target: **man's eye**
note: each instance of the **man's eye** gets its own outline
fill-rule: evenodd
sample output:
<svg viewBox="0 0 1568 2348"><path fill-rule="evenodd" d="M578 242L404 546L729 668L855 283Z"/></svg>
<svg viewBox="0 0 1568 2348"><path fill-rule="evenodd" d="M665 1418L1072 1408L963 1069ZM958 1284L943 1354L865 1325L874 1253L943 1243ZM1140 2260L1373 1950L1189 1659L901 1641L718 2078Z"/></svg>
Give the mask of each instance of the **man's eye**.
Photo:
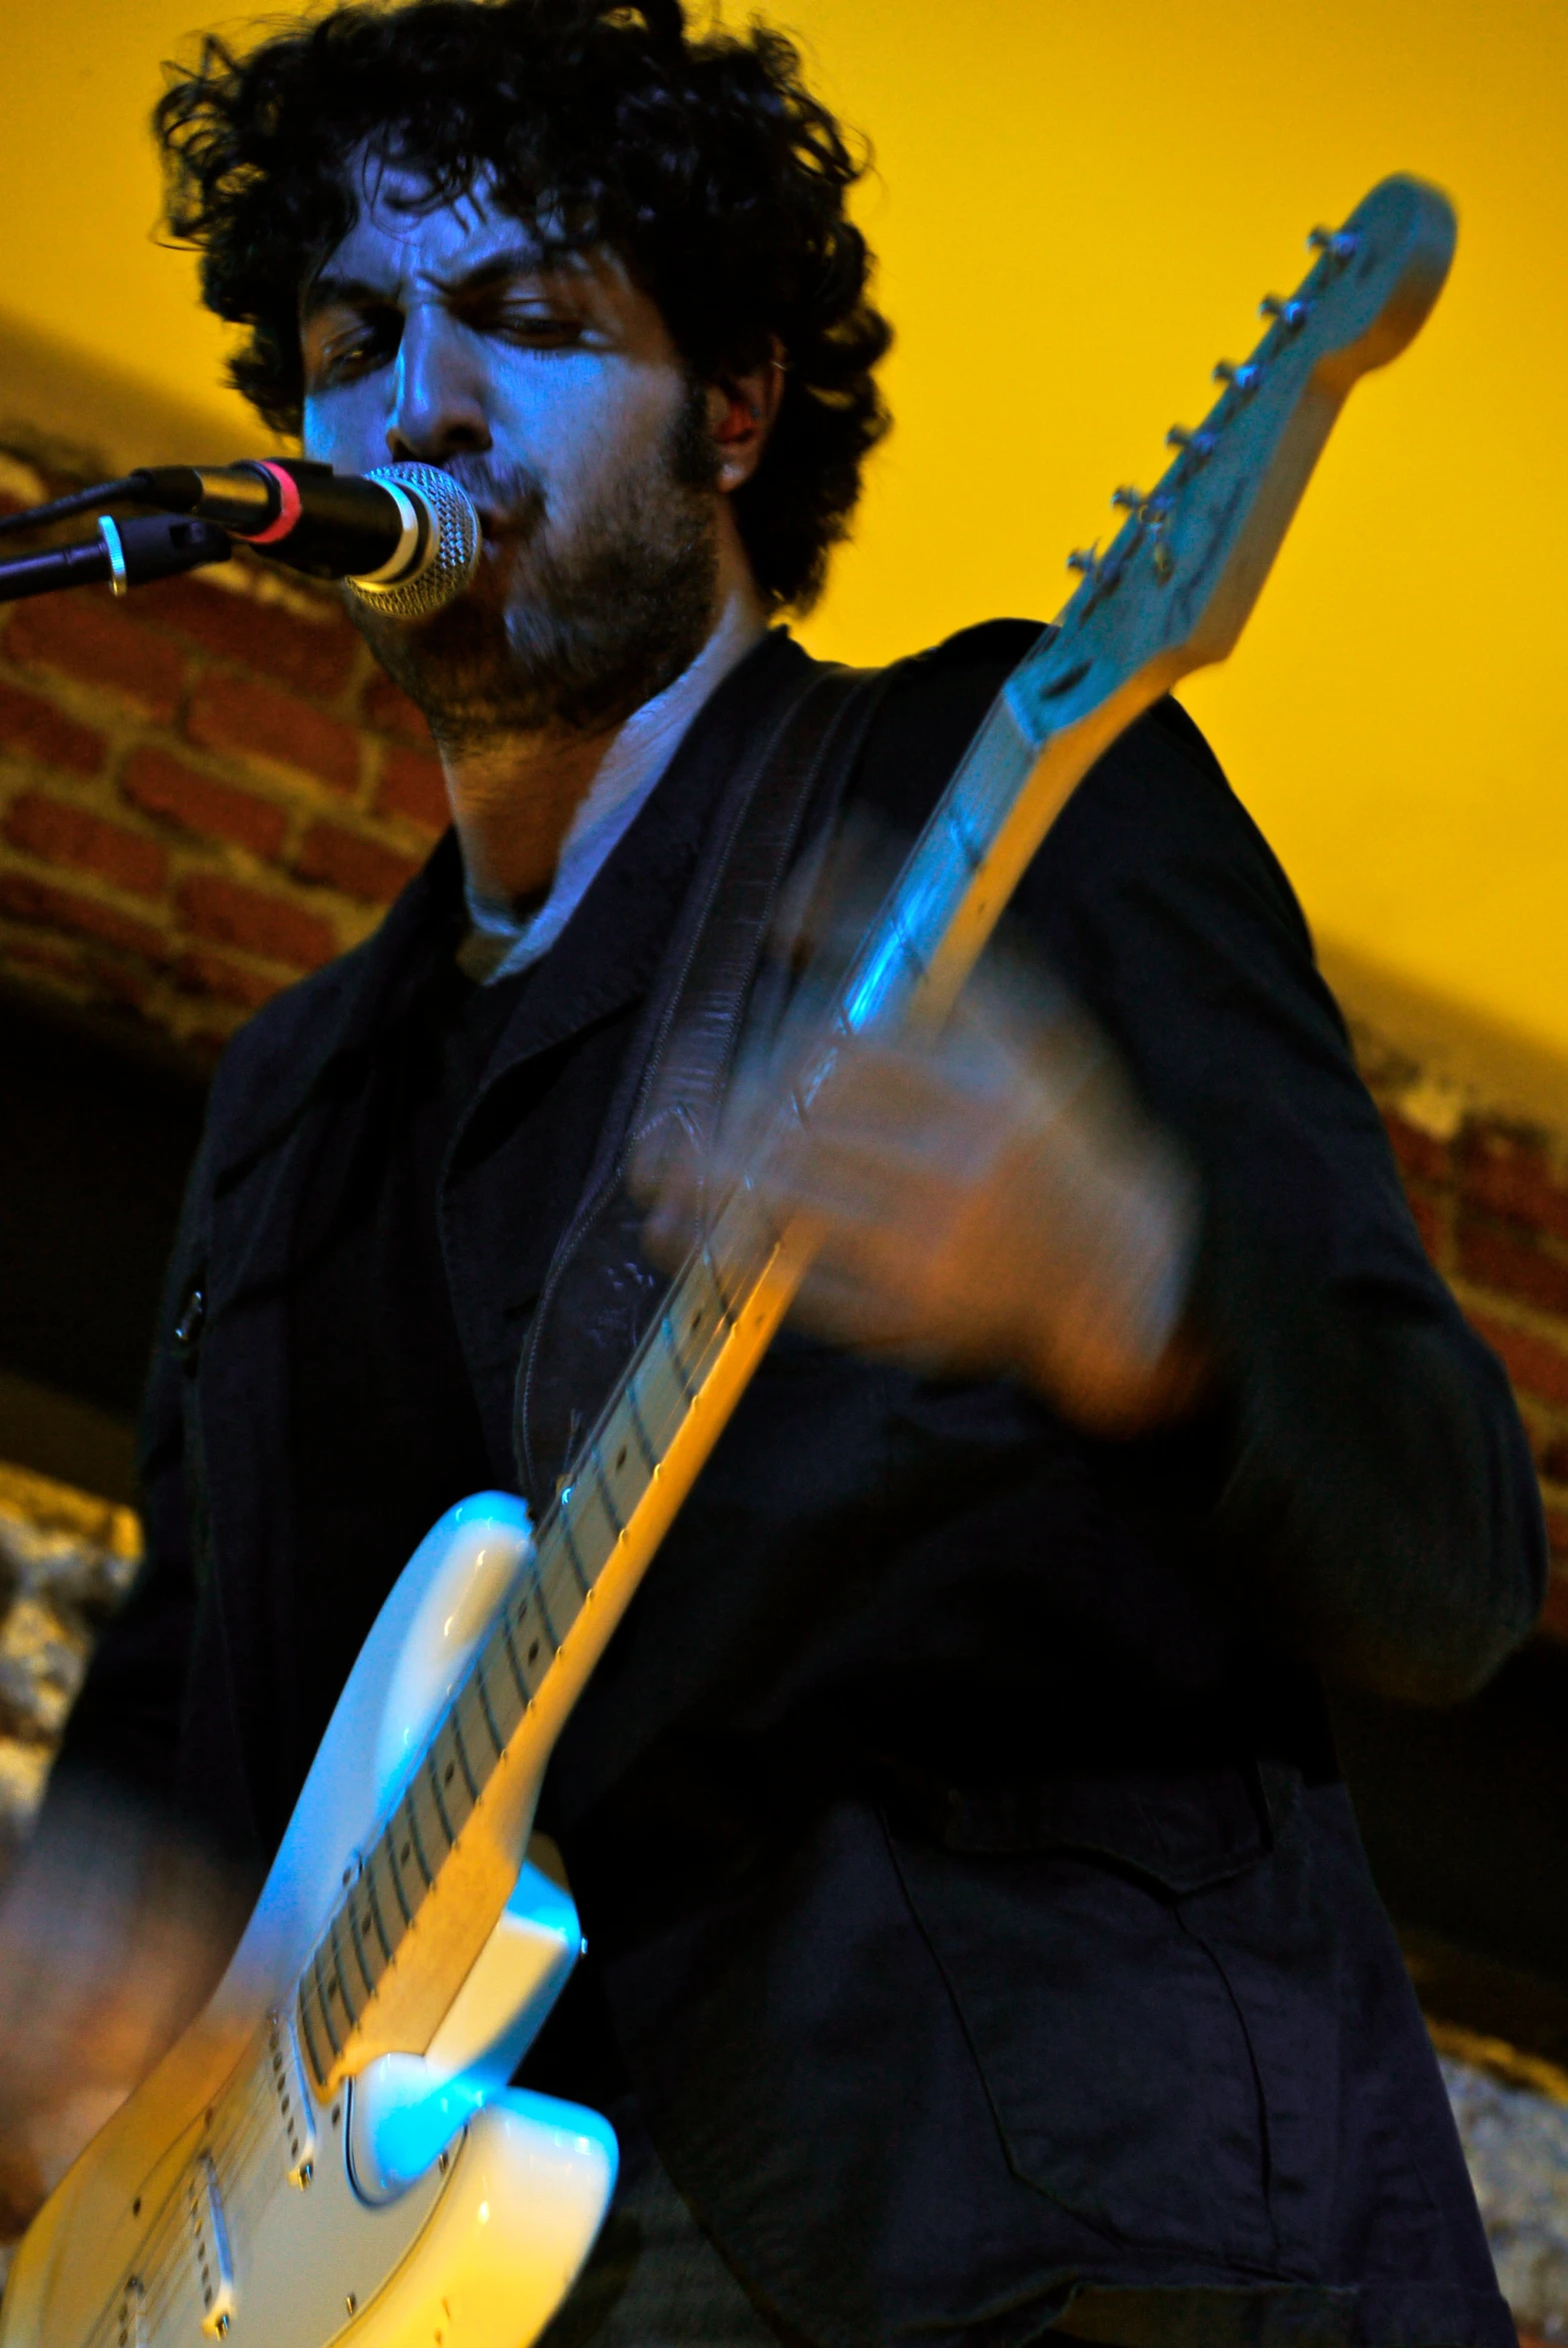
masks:
<svg viewBox="0 0 1568 2348"><path fill-rule="evenodd" d="M545 350L575 349L584 340L584 327L581 318L560 312L507 306L497 310L483 325L482 329L529 348Z"/></svg>
<svg viewBox="0 0 1568 2348"><path fill-rule="evenodd" d="M349 380L390 362L397 349L399 334L397 322L376 319L326 335L317 345L312 373L319 382L331 384Z"/></svg>

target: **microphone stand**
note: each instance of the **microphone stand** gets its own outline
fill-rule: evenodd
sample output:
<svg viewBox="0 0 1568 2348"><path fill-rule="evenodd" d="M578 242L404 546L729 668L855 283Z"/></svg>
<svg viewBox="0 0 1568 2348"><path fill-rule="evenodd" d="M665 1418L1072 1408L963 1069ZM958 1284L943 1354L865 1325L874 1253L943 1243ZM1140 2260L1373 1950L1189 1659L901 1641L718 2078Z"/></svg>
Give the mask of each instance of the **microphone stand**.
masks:
<svg viewBox="0 0 1568 2348"><path fill-rule="evenodd" d="M116 596L124 596L131 587L182 574L231 558L234 546L228 532L215 523L182 516L158 514L124 521L100 515L96 537L0 563L0 604L90 583L108 582Z"/></svg>

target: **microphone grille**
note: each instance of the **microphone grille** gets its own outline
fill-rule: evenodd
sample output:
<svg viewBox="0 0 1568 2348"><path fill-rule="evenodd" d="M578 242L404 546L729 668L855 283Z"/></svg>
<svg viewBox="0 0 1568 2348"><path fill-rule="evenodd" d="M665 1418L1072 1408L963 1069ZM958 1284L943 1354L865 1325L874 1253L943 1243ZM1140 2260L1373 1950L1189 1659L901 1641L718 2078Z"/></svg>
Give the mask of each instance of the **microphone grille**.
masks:
<svg viewBox="0 0 1568 2348"><path fill-rule="evenodd" d="M423 560L411 576L381 585L350 578L345 583L350 593L378 613L396 620L414 622L430 617L461 594L473 576L479 556L481 532L478 514L463 488L443 469L419 463L398 463L372 471L367 478L400 490L422 508L429 521L429 537Z"/></svg>

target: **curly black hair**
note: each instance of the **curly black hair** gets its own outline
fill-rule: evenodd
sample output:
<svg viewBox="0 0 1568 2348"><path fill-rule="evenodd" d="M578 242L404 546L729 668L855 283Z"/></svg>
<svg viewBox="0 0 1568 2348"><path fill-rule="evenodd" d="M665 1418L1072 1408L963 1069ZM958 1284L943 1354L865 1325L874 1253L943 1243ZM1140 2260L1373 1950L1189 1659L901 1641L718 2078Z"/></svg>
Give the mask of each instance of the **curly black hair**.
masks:
<svg viewBox="0 0 1568 2348"><path fill-rule="evenodd" d="M846 536L866 457L890 422L873 374L892 337L867 295L870 255L844 204L864 165L833 116L805 87L798 50L775 29L694 35L678 0L410 0L405 6L347 5L273 35L243 54L209 34L194 72L176 69L153 118L166 169L168 226L200 252L203 299L216 314L251 330L230 378L275 430L298 433L304 392L298 319L301 288L353 225L356 204L345 165L361 146L411 162L429 177L434 201L450 201L488 171L500 204L534 230L551 252L609 247L658 306L694 378L709 382L782 351L786 372L781 410L758 473L736 496L737 519L761 589L773 608L807 610L822 590L829 549Z"/></svg>

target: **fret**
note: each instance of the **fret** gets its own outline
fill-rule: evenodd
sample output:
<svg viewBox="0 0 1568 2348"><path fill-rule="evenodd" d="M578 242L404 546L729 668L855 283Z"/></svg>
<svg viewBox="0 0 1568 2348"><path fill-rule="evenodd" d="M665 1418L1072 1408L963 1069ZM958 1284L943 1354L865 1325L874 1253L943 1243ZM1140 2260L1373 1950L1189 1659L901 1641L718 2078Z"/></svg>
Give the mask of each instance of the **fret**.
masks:
<svg viewBox="0 0 1568 2348"><path fill-rule="evenodd" d="M574 1512L570 1504L573 1496L573 1489L569 1486L562 1491L557 1520L560 1536L582 1593L586 1595L591 1585L589 1570L584 1561Z"/></svg>
<svg viewBox="0 0 1568 2348"><path fill-rule="evenodd" d="M361 1921L351 1898L345 1905L344 1912L347 1918L352 1949L367 1995L374 1995L376 1984L367 1955Z"/></svg>
<svg viewBox="0 0 1568 2348"><path fill-rule="evenodd" d="M551 1654L558 1653L581 1609L582 1597L577 1570L570 1555L563 1527L564 1511L558 1506L555 1521L548 1526L539 1543L540 1583ZM574 1535L578 1538L590 1582L603 1559L595 1561L591 1548L582 1541L583 1524L580 1515L574 1523Z"/></svg>
<svg viewBox="0 0 1568 2348"><path fill-rule="evenodd" d="M563 1537L561 1528L564 1511L562 1501L558 1500L553 1516L542 1529L531 1565L531 1585L537 1620L542 1627L544 1638L552 1654L559 1648L560 1641L546 1591L543 1566L547 1559L547 1541L549 1532L554 1532L558 1540ZM567 1485L563 1497L572 1488Z"/></svg>
<svg viewBox="0 0 1568 2348"><path fill-rule="evenodd" d="M386 1868L396 1895L403 1929L413 1922L413 1912L406 1895L396 1849L395 1832L396 1820L386 1828L382 1838L381 1850L385 1855Z"/></svg>
<svg viewBox="0 0 1568 2348"><path fill-rule="evenodd" d="M359 2010L343 1977L343 1938L338 1930L338 1916L334 1916L326 1931L326 1999L322 2008L326 2022L326 2036L334 2036L334 2019L331 2015L331 2000L336 1999L346 2021L359 2021Z"/></svg>
<svg viewBox="0 0 1568 2348"><path fill-rule="evenodd" d="M422 1781L418 1772L411 1783L403 1805L403 1813L408 1833L399 1858L405 1859L411 1850L421 1871L424 1889L428 1890L435 1878L426 1853L425 1839L422 1833L418 1813L417 1795Z"/></svg>
<svg viewBox="0 0 1568 2348"><path fill-rule="evenodd" d="M464 1700L468 1693L467 1682L449 1712L452 1743L472 1805L478 1802L480 1791L480 1781L474 1773L463 1728Z"/></svg>
<svg viewBox="0 0 1568 2348"><path fill-rule="evenodd" d="M617 1544L618 1526L609 1503L607 1490L594 1468L591 1451L586 1449L580 1470L572 1485L562 1494L562 1521L569 1529L584 1567L582 1593L592 1586Z"/></svg>
<svg viewBox="0 0 1568 2348"><path fill-rule="evenodd" d="M302 1982L296 2006L300 2037L317 2084L323 2086L330 2071L330 2059L322 2052L313 2023L313 2010L319 2017L319 1994L314 1994L316 1968L313 1964Z"/></svg>
<svg viewBox="0 0 1568 2348"><path fill-rule="evenodd" d="M626 1409L649 1476L650 1481L660 1464L648 1431L641 1403L639 1376L634 1375L627 1387Z"/></svg>
<svg viewBox="0 0 1568 2348"><path fill-rule="evenodd" d="M529 1681L524 1659L526 1653L528 1670L541 1661L541 1644L523 1620L527 1605L519 1609L519 1622L516 1627L504 1617L503 1625L507 1657L525 1707L532 1701L533 1687L539 1683Z"/></svg>
<svg viewBox="0 0 1568 2348"><path fill-rule="evenodd" d="M675 1369L680 1381L684 1402L690 1403L695 1391L694 1385L686 1367L672 1312L667 1312L663 1317L661 1328L667 1355Z"/></svg>
<svg viewBox="0 0 1568 2348"><path fill-rule="evenodd" d="M474 1670L474 1678L485 1728L490 1741L493 1759L499 1759L505 1748L507 1736L503 1731L497 1718L492 1699L487 1664L487 1650L482 1648L476 1659Z"/></svg>
<svg viewBox="0 0 1568 2348"><path fill-rule="evenodd" d="M367 1918L374 1929L375 1941L367 1943L376 1959L376 1974L377 1980L394 1953L394 1943L388 1932L380 1901L377 1880L382 1855L378 1845L365 1865L361 1880L364 1899L361 1921L362 1937Z"/></svg>
<svg viewBox="0 0 1568 2348"><path fill-rule="evenodd" d="M690 1397L696 1394L704 1383L715 1347L728 1323L727 1314L704 1257L693 1257L672 1301L672 1310L667 1317L682 1376Z"/></svg>
<svg viewBox="0 0 1568 2348"><path fill-rule="evenodd" d="M607 1472L597 1439L591 1437L589 1445L589 1457L594 1471L599 1495L612 1526L615 1539L619 1540L625 1532L626 1519L617 1506L614 1491ZM626 1455L623 1449L622 1460Z"/></svg>
<svg viewBox="0 0 1568 2348"><path fill-rule="evenodd" d="M425 1756L424 1777L437 1813L437 1820L448 1851L458 1839L458 1831L451 1821L442 1792L442 1776L438 1773L442 1765L437 1757L438 1738Z"/></svg>
<svg viewBox="0 0 1568 2348"><path fill-rule="evenodd" d="M664 1317L654 1327L633 1369L629 1387L637 1419L651 1455L662 1462L686 1416L688 1395Z"/></svg>

